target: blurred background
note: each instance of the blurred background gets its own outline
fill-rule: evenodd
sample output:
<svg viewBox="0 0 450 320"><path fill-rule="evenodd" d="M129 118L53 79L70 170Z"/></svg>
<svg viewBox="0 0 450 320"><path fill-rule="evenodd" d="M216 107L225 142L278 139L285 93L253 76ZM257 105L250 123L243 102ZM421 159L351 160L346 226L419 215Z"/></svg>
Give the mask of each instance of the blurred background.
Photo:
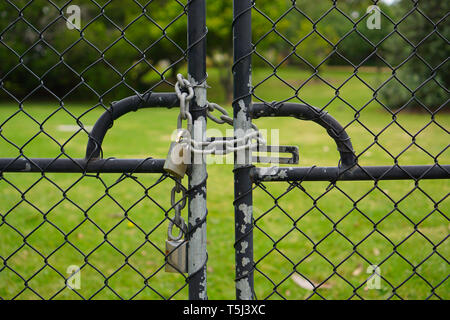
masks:
<svg viewBox="0 0 450 320"><path fill-rule="evenodd" d="M403 0L379 1L349 0L327 1L256 0L252 13L254 53L252 75L253 101L290 101L306 103L326 110L347 129L361 165L423 165L450 164L448 104L450 36L448 17L450 2L438 0ZM173 92L176 73L187 74L185 54L187 34L186 0L73 0L0 1L0 157L83 158L91 126L113 101L148 91ZM297 187L284 183L271 183L254 191L255 236L255 290L257 297L278 299L331 298L406 299L449 298L449 180L339 182L332 186L327 182L306 182ZM185 277L164 272L164 250L173 182L159 175L43 173L0 173L0 297L6 299L64 298L135 299L187 298ZM233 165L213 164L208 166L208 292L211 299L234 299L234 248ZM103 143L104 158L166 158L178 110L153 109L127 114L113 124ZM232 114L232 0L207 1L208 100L223 105ZM337 166L338 150L324 130L313 123L286 118L255 120L260 129L279 129L281 145L300 145L300 166ZM81 265L82 285L76 292L65 287L64 279L68 265ZM368 290L365 284L369 265L379 265L383 276L380 290ZM80 30L67 28L68 5L80 6ZM369 6L380 6L380 29L368 29ZM224 127L208 122L208 127L224 131ZM315 292L310 284L321 285Z"/></svg>
<svg viewBox="0 0 450 320"><path fill-rule="evenodd" d="M180 2L163 0L145 1L70 1L71 5L78 5L81 9L81 31L68 29L58 7L64 5L64 1L53 1L54 5L46 1L35 0L29 3L25 1L4 2L0 4L1 19L0 24L2 45L0 49L2 89L0 99L11 102L11 94L18 99L52 100L59 98L69 101L97 101L100 96L106 102L149 90L168 91L167 82L173 82L176 74L185 69L184 52L186 45L186 19ZM282 69L304 70L310 72L338 66L378 71L395 68L396 76L410 88L416 88L432 75L434 79L413 92L431 109L437 109L447 98L447 91L436 83L448 88L448 62L449 48L447 44L449 25L444 15L449 10L446 1L421 1L416 11L414 1L376 1L382 12L380 29L369 30L366 25L366 11L373 1L339 0L333 10L329 0L315 2L297 1L293 11L291 1L257 1L253 19L253 31L258 54L253 60L254 68L277 66ZM210 99L222 103L230 103L232 96L231 70L232 58L232 1L213 1L208 4L208 61L210 81L216 84L209 94ZM410 99L411 92L393 78L377 92L390 108L400 108ZM439 32L433 33L433 23L438 23ZM285 59L294 48L296 54ZM404 62L413 53L420 55L412 58ZM270 32L274 26L277 32Z"/></svg>

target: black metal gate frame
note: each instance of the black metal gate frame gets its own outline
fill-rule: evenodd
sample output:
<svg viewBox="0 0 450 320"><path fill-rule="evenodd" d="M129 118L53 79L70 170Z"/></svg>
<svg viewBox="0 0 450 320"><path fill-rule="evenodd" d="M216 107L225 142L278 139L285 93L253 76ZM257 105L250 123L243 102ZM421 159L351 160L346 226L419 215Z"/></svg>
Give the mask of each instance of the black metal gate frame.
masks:
<svg viewBox="0 0 450 320"><path fill-rule="evenodd" d="M6 172L73 173L165 173L163 168L165 159L118 159L114 158L102 159L102 142L108 130L113 125L113 121L127 113L141 109L158 107L171 108L179 106L179 100L176 93L149 93L142 95L135 95L113 103L109 109L102 114L95 124L90 134L86 149L85 159L47 158L0 158L0 173ZM207 299L206 282L206 264L207 260L206 247L206 161L192 165L188 173L189 187L187 191L188 201L188 229L185 235L188 241L188 274L186 281L189 286L189 300ZM205 138L206 126L206 37L206 0L189 0L185 6L188 20L186 59L188 63L188 77L190 82L196 84L194 88L195 96L190 105L190 111L192 116L194 136L197 140ZM204 130L197 137L198 129ZM181 199L174 206L185 200Z"/></svg>
<svg viewBox="0 0 450 320"><path fill-rule="evenodd" d="M450 165L441 165L437 163L433 165L401 166L359 166L349 137L342 126L331 116L322 110L314 107L297 103L276 102L270 103L252 103L252 91L251 80L252 68L251 59L254 49L252 42L252 27L251 20L254 1L250 0L234 0L233 36L234 44L234 62L233 66L234 84L234 98L233 102L235 131L250 129L252 120L263 117L292 117L297 119L313 121L326 129L329 136L334 139L340 154L340 159L338 167L284 167L256 168L251 163L235 164L234 174L235 198L234 202L235 212L235 248L236 298L240 300L251 300L256 299L254 288L253 229L253 193L254 185L261 182L282 181L296 182L301 181L327 181L331 182L357 180L397 180L450 179Z"/></svg>
<svg viewBox="0 0 450 320"><path fill-rule="evenodd" d="M330 137L334 139L340 154L340 164L336 167L289 167L257 168L250 162L242 164L235 164L234 173L235 198L234 202L235 212L236 298L246 300L256 298L254 293L253 234L252 194L255 183L266 181L326 181L355 180L450 179L450 165L404 166L359 166L349 137L342 126L330 115L314 107L293 103L252 103L251 72L251 57L253 53L251 22L252 0L233 0L234 4L233 34L234 54L233 74L234 80L234 98L233 103L235 132L250 129L252 119L263 117L293 117L298 119L314 121L325 128ZM112 126L114 120L129 112L141 109L158 107L171 108L180 105L176 93L149 93L141 96L132 96L115 103L98 119L90 135L84 159L6 158L0 159L0 172L20 172L115 173L163 173L164 159L103 159L101 146L108 129ZM188 278L190 299L207 299L206 286L206 190L206 163L192 165L189 175L189 221L187 235L189 239L189 274ZM191 0L187 3L188 27L188 43L187 54L189 81L196 84L195 97L190 108L193 119L195 132L196 123L205 130L206 118L206 0ZM204 130L195 139L206 139ZM195 197L201 201L192 202Z"/></svg>

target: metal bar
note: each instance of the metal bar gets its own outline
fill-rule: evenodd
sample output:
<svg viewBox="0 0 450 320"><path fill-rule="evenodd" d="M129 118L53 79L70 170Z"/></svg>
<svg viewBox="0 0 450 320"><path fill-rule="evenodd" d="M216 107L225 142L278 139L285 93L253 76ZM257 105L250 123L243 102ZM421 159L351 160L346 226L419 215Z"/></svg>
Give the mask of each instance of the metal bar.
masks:
<svg viewBox="0 0 450 320"><path fill-rule="evenodd" d="M177 95L174 93L154 93L150 92L142 96L138 96L136 95L125 98L117 102L113 102L110 108L102 114L95 124L90 133L85 155L86 159L96 159L101 157L101 146L104 138L107 132L113 125L113 121L127 113L143 108L161 107L170 108L178 106L179 102Z"/></svg>
<svg viewBox="0 0 450 320"><path fill-rule="evenodd" d="M254 300L253 255L253 235L252 182L249 175L252 168L251 161L251 152L246 149L245 153L235 154L234 183L235 236L235 249L236 299L241 300ZM251 103L251 65L252 43L251 20L252 0L233 0L233 37L234 59L233 69L234 89L233 109L234 115L234 135L238 138L242 137L251 127L250 107Z"/></svg>
<svg viewBox="0 0 450 320"><path fill-rule="evenodd" d="M188 252L189 296L189 300L207 300L206 264L207 260L206 242L207 238L206 227L206 217L207 213L206 198L206 182L207 178L206 161L203 155L193 156L193 162L190 169L189 176L189 182L188 205L189 209L188 226ZM206 109L207 105L206 96L206 36L207 32L206 25L206 0L192 0L188 2L188 48L187 52L188 64L188 80L194 87L195 98L190 102L189 110L192 116L193 122L193 126L191 134L196 141L206 141Z"/></svg>
<svg viewBox="0 0 450 320"><path fill-rule="evenodd" d="M271 163L276 164L274 163L283 164L298 164L299 160L299 148L296 146L269 146L271 145L260 148L256 149L256 156L254 152L252 159L252 163ZM290 153L292 157L281 157L277 156L273 157L267 156L261 156L258 152L269 153L276 153L280 154L285 153Z"/></svg>
<svg viewBox="0 0 450 320"><path fill-rule="evenodd" d="M315 107L296 103L279 103L275 102L271 104L254 103L251 108L251 114L253 119L256 119L260 117L293 117L302 120L313 121L326 129L330 137L334 139L341 158L341 166L344 168L348 168L352 167L357 163L357 159L354 153L352 144L350 138L341 124L328 113Z"/></svg>
<svg viewBox="0 0 450 320"><path fill-rule="evenodd" d="M7 172L56 172L79 173L91 172L96 173L147 173L164 173L163 167L165 159L154 159L150 158L146 159L99 159L87 161L86 159L69 159L39 158L32 158L28 159L22 158L0 158L0 173Z"/></svg>
<svg viewBox="0 0 450 320"><path fill-rule="evenodd" d="M267 145L263 147L258 146L256 150L253 150L252 163L261 163L294 164L299 164L299 148L296 146L273 146ZM220 141L224 143L234 139L234 137L207 137L205 141L210 142ZM288 153L292 156L288 157L281 157L277 156L273 157L260 155L260 153L267 153L265 154L274 153L281 154ZM223 147L225 151L225 146L223 146Z"/></svg>
<svg viewBox="0 0 450 320"><path fill-rule="evenodd" d="M280 167L254 168L251 173L252 181L345 181L368 180L400 180L445 179L450 179L450 165L424 165L420 166L356 166L347 170L337 167Z"/></svg>

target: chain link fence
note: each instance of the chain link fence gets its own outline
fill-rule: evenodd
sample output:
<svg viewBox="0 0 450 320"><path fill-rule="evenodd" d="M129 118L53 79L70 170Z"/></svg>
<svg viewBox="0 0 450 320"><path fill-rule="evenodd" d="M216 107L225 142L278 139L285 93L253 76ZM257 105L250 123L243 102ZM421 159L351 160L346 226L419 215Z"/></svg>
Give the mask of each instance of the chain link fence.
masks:
<svg viewBox="0 0 450 320"><path fill-rule="evenodd" d="M175 1L169 5L163 1L67 1L3 1L0 5L0 55L2 62L0 73L2 108L0 122L1 173L0 228L0 298L5 299L186 299L188 278L186 274L165 273L167 228L173 220L175 207L188 198L184 193L173 203L170 196L174 184L179 183L163 172L160 160L148 157L148 149L163 153L166 145L136 145L127 133L128 126L113 122L122 112L135 111L150 101L155 91L174 91L176 70L186 68L187 1ZM172 132L165 127L149 128L152 135L164 134L168 141ZM149 126L146 120L142 123L134 116L142 130ZM104 134L111 128L106 141L102 146ZM141 111L147 120L152 114ZM116 155L135 159L115 159ZM85 158L83 153L89 140ZM114 102L128 96L132 98ZM162 10L167 5L171 10ZM177 101L172 99L170 107Z"/></svg>
<svg viewBox="0 0 450 320"><path fill-rule="evenodd" d="M448 69L448 6L420 1L402 1L402 10L386 13L382 1L366 1L367 10L357 10L357 4L347 5L345 1L325 1L317 5L317 10L300 1L278 1L276 9L264 7L260 1L247 1L234 18L240 32L246 32L252 14L252 45L240 56L243 60L252 54L252 90L247 92L253 101L252 117L292 117L285 118L253 120L260 126L280 128L280 144L300 142L300 163L315 166L299 168L260 168L253 171L253 187L246 192L253 195L253 227L243 236L237 232L236 250L243 252L249 234L253 233L254 265L243 274L246 256L237 258L238 281L246 278L255 289L249 297L265 299L448 299L448 233L449 187L448 180L426 180L427 178L449 179L448 126L448 81L444 79ZM339 21L342 30L329 29L330 21ZM325 119L329 114L342 125L334 126ZM326 64L331 61L347 66L327 68ZM348 50L346 43L355 43L354 51ZM355 155L346 162L346 152ZM245 295L245 289L238 289L237 295ZM237 69L242 61L236 60ZM337 144L339 153L333 152Z"/></svg>
<svg viewBox="0 0 450 320"><path fill-rule="evenodd" d="M228 43L234 40L233 102L235 130L257 128L279 129L280 144L300 145L300 166L263 166L255 163L235 164L235 205L236 297L242 299L448 299L449 152L448 141L448 5L432 1L400 1L396 9L381 1L322 1L312 4L296 0L262 1L238 0L207 4L217 12L229 14L230 24L227 32L212 15L210 22L211 56L217 46L221 63L225 65ZM188 169L189 186L172 201L171 192L180 182L163 172L164 159L150 158L148 154L166 155L178 112L169 109L179 104L174 88L178 72L197 79L196 97L206 93L206 33L203 0L97 1L3 1L0 5L0 299L206 299L206 171L199 165L194 176ZM165 243L176 209L188 198L189 226L183 237L189 241L198 228L202 233L192 273L166 273L167 261ZM233 276L222 269L227 260L223 253L212 252L222 261L208 261L215 267L207 270L225 282ZM225 72L212 65L208 83L224 81L223 87L227 88ZM191 111L195 119L206 118L207 106L199 106L195 98ZM215 234L224 232L224 215L211 226ZM232 202L232 196L224 190L219 203ZM208 87L208 97L215 97L219 86ZM193 202L195 191L201 190L201 201ZM215 241L208 248L221 248Z"/></svg>

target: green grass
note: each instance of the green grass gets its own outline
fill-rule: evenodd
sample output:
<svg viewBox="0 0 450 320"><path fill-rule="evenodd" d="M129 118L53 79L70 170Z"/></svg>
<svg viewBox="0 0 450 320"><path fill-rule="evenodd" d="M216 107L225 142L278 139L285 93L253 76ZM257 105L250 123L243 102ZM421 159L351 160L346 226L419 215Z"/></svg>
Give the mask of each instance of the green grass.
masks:
<svg viewBox="0 0 450 320"><path fill-rule="evenodd" d="M396 287L408 280L395 291L401 298L420 299L430 296L430 287L440 284L448 275L449 245L445 240L450 227L448 219L450 182L446 180L414 181L381 181L376 185L372 182L340 182L333 188L322 182L303 182L306 193L296 188L276 202L259 187L254 191L254 215L257 220L254 235L255 258L259 272L255 272L255 290L258 297L280 298L274 292L274 286L264 275L273 280L277 291L290 300L310 297L311 292L297 285L289 276L294 267L303 275L315 283L325 283L318 293L325 298L344 299L352 295L353 290L349 283L356 287L358 296L371 299L382 299L392 295L391 286ZM142 273L151 287L167 298L182 287L175 299L187 298L185 279L180 275L165 273L161 268L164 262L163 250L168 225L163 211L169 208L171 183L168 179L152 187L160 175L138 174L136 180L129 178L119 180L120 174L87 175L46 173L40 174L4 173L0 183L0 213L5 221L0 226L0 255L9 266L0 270L0 296L7 299L18 295L22 299L37 298L36 293L46 298L79 298L73 291L63 288L68 265L83 265L80 294L86 297L103 298L132 297L143 288L143 279L133 268ZM347 82L351 72L345 69L329 69L320 75L338 89L340 99L334 98L336 91L317 79L305 84L298 94L302 100L318 107L323 107L346 127L362 165L392 165L395 157L401 165L434 164L435 158L442 164L449 164L448 139L447 132L434 123L426 113L400 111L395 118L376 102L371 102L373 93L360 79L375 87L389 75L364 70ZM56 157L61 155L61 146L70 157L83 158L87 139L87 133L58 131L58 125L76 125L76 120L63 110L54 113L58 105L50 103L25 103L23 107L29 116L21 111L3 125L0 142L0 157L19 156L18 146L27 157ZM211 299L234 299L234 222L232 165L210 164L208 168L208 294ZM128 114L121 118L108 133L103 144L104 157L130 158L165 157L176 122L177 110L152 109ZM300 146L300 165L337 165L338 157L335 145L323 129L313 123L286 118L267 118L254 121L260 129L279 129L280 144ZM271 73L266 69L255 69L253 76L256 97L270 101L293 98L297 93L275 77L259 83ZM67 104L66 108L86 125L93 125L103 110L100 106L86 113L92 105ZM369 264L380 264L382 277L381 290L365 290L366 270ZM278 71L278 75L297 89L310 74L292 68ZM0 124L19 110L17 105L6 102L0 105ZM210 70L210 100L220 102L216 70ZM265 188L277 199L290 186L286 183L264 183ZM450 113L438 113L434 119L443 127L449 127ZM441 284L434 292L443 298L449 298L449 281ZM134 298L156 299L161 297L147 287ZM148 237L157 247L145 242L146 234L153 230ZM210 122L209 128L225 129ZM129 256L128 265L124 263L124 255ZM100 273L107 277L109 289ZM31 289L24 290L24 280ZM335 274L330 262L337 266ZM438 245L434 254L432 243ZM415 276L411 270L417 266Z"/></svg>

